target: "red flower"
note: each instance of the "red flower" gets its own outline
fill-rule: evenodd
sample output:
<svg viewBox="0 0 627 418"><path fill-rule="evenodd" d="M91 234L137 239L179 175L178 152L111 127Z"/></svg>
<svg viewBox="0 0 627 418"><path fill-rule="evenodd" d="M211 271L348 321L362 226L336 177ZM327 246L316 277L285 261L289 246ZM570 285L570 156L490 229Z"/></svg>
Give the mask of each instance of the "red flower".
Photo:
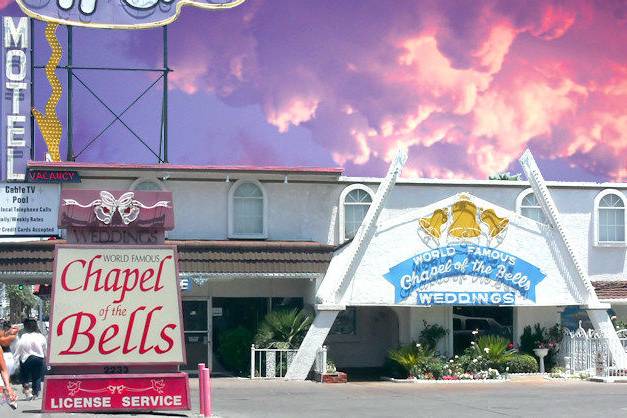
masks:
<svg viewBox="0 0 627 418"><path fill-rule="evenodd" d="M507 346L507 349L513 349L514 345L511 341Z"/></svg>

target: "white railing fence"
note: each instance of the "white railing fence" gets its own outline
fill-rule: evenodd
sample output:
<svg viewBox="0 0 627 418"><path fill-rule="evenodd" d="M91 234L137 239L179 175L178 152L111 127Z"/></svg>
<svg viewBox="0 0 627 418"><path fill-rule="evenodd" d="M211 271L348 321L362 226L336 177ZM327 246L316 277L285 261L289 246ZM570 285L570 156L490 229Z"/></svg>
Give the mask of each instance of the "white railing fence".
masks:
<svg viewBox="0 0 627 418"><path fill-rule="evenodd" d="M277 379L284 378L288 368L291 364L298 349L265 349L257 348L252 343L250 354L250 379ZM317 353L314 368L315 372L326 373L327 367L327 347L323 346Z"/></svg>
<svg viewBox="0 0 627 418"><path fill-rule="evenodd" d="M608 347L608 340L601 335L600 333L593 329L586 330L582 328L580 323L578 329L573 331L564 328L564 335L560 347L560 356L564 364L566 373L574 374L581 373L586 373L592 376L600 376L606 374L613 364L611 354Z"/></svg>
<svg viewBox="0 0 627 418"><path fill-rule="evenodd" d="M263 349L257 348L252 343L250 355L250 379L270 379L283 378L298 349Z"/></svg>
<svg viewBox="0 0 627 418"><path fill-rule="evenodd" d="M327 373L327 346L323 346L318 350L314 364L314 371L318 373L323 374Z"/></svg>

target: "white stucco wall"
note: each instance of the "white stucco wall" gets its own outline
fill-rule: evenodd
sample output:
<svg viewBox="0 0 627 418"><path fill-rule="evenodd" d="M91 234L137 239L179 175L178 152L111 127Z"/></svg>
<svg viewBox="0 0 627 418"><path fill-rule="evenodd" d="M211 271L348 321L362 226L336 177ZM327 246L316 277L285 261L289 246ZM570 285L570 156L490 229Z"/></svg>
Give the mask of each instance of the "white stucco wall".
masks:
<svg viewBox="0 0 627 418"><path fill-rule="evenodd" d="M388 307L356 307L356 335L329 335L325 343L328 347L328 358L336 363L338 368L356 368L381 367L387 357L389 350L398 346L400 324L396 312Z"/></svg>
<svg viewBox="0 0 627 418"><path fill-rule="evenodd" d="M338 244L340 228L338 212L339 198L343 189L355 183L364 184L375 192L378 186L378 179L366 178L341 178L335 181L325 178L323 182L318 178L309 182L302 180L285 183L278 174L274 180L260 179L268 199L268 240L306 240ZM623 280L627 271L627 247L595 247L593 240L594 236L593 207L595 195L608 188L617 188L627 195L627 184L597 185L586 183L569 187L555 185L548 187L561 214L564 227L584 270L592 280ZM166 189L173 192L175 207L175 229L167 234L170 239L183 239L218 240L227 239L228 207L228 192L238 178L256 179L255 174L232 175L230 182L187 175L188 179L174 176L163 182ZM410 181L401 179L394 188L381 215L380 223L385 223L400 215L418 211L422 208L461 192L469 193L494 205L511 211L515 210L517 195L529 188L525 182L457 182ZM106 176L95 177L82 169L83 182L79 184L64 184L63 188L128 189L137 178L120 169ZM165 173L150 172L145 177L164 177ZM537 251L538 257L542 257L543 251Z"/></svg>

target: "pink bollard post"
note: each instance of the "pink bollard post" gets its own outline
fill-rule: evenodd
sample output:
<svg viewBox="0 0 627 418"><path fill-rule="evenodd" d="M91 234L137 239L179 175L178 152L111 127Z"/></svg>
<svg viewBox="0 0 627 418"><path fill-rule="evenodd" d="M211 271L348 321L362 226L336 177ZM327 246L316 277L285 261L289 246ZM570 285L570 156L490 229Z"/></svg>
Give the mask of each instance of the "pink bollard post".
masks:
<svg viewBox="0 0 627 418"><path fill-rule="evenodd" d="M203 381L204 401L204 417L212 417L211 397L210 374L209 370L205 367L201 372L201 377Z"/></svg>
<svg viewBox="0 0 627 418"><path fill-rule="evenodd" d="M205 367L205 363L199 363L198 366L198 371L199 389L200 411L200 415L204 415L205 410L204 399L204 386L202 376L202 371Z"/></svg>

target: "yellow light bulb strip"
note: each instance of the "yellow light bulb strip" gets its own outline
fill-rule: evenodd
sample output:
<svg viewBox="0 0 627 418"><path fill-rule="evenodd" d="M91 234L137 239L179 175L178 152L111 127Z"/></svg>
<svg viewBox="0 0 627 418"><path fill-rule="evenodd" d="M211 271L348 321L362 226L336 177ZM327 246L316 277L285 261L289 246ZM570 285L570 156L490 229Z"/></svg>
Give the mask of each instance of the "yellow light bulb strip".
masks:
<svg viewBox="0 0 627 418"><path fill-rule="evenodd" d="M35 108L31 109L41 132L48 149L48 153L52 161L60 162L60 155L59 148L63 131L62 124L56 113L56 108L62 96L62 86L57 76L55 71L61 60L62 54L62 48L56 36L57 23L47 22L45 30L45 37L51 49L51 55L49 60L45 67L45 73L52 89L51 94L46 104L43 114Z"/></svg>

